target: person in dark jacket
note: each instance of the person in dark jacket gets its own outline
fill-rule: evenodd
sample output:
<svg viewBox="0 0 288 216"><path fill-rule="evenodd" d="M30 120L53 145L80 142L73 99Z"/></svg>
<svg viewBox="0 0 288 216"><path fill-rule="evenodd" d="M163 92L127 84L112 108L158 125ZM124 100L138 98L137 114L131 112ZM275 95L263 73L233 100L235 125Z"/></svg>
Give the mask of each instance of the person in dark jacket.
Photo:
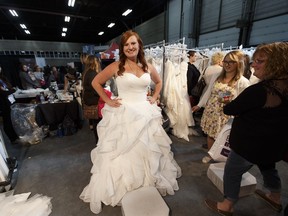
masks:
<svg viewBox="0 0 288 216"><path fill-rule="evenodd" d="M224 107L224 114L234 116L234 119L229 139L231 151L227 160L224 171L224 199L221 203L210 200L205 200L207 206L222 215L232 215L235 202L238 200L242 175L250 169L254 164L257 165L263 177L265 191L257 189L255 193L269 204L275 211L279 212L282 210L281 197L281 181L276 166L276 162L281 161L288 150L287 123L288 121L288 42L275 42L275 43L259 45L253 55L253 61L252 66L255 70L254 74L262 81L247 88L235 99Z"/></svg>
<svg viewBox="0 0 288 216"><path fill-rule="evenodd" d="M98 94L91 85L92 81L97 74L101 71L101 67L100 62L98 58L92 55L89 55L86 60L85 63L85 67L82 78L83 78L83 86L82 84L83 90L83 96L82 94L83 102L87 105L94 105L98 104L99 98L100 97ZM96 144L98 140L97 129L97 125L100 120L101 119L89 119L89 125L93 125L93 131L95 136L96 142Z"/></svg>
<svg viewBox="0 0 288 216"><path fill-rule="evenodd" d="M18 138L18 136L15 131L12 124L11 117L11 106L15 101L13 94L15 91L8 79L2 74L2 69L0 65L0 102L2 111L3 127L5 133L11 142L12 143L13 143L17 142Z"/></svg>
<svg viewBox="0 0 288 216"><path fill-rule="evenodd" d="M188 64L187 77L187 91L190 99L191 107L192 107L198 103L199 101L199 97L193 96L191 92L194 87L197 83L200 76L200 73L196 66L192 63L196 62L196 52L194 51L189 51L188 54L189 60Z"/></svg>

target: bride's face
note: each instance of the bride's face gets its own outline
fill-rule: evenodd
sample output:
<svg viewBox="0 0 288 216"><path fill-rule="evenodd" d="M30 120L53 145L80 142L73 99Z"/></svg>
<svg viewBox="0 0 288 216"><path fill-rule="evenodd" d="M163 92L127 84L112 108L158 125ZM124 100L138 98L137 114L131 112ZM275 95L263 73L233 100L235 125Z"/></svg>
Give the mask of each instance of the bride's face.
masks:
<svg viewBox="0 0 288 216"><path fill-rule="evenodd" d="M137 57L139 49L139 44L136 37L135 36L131 36L131 38L130 36L124 45L124 49L123 47L124 54L128 57L127 58L131 59L136 58L137 60Z"/></svg>

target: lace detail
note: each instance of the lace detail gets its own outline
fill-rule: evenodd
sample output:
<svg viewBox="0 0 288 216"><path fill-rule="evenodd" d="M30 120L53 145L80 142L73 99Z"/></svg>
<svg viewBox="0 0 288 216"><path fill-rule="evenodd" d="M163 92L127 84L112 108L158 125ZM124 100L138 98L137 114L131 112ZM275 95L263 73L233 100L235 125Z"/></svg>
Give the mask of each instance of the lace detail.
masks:
<svg viewBox="0 0 288 216"><path fill-rule="evenodd" d="M273 108L278 107L287 103L288 103L288 79L273 79L275 80L271 80L263 81L263 85L265 88L267 92L267 97L266 102L264 106L264 108Z"/></svg>

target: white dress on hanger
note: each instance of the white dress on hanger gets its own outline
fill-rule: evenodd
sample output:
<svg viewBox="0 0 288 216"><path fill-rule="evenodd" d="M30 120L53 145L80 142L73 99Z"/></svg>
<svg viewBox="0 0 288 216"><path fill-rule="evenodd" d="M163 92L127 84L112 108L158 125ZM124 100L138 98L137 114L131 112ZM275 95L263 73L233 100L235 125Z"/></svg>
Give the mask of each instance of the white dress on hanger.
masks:
<svg viewBox="0 0 288 216"><path fill-rule="evenodd" d="M90 208L93 213L97 214L102 211L101 204L115 206L120 203L122 198L126 192L131 191L144 186L155 186L162 195L173 195L175 190L179 190L176 178L181 177L181 170L174 159L170 147L171 141L162 126L162 122L161 109L155 104L151 105L147 98L147 88L151 83L150 73L145 73L140 78L131 73L124 72L122 76L117 76L116 81L119 95L122 105L118 108L111 107L106 104L102 110L103 118L97 126L99 139L97 146L91 153L91 157L93 164L91 171L92 175L89 183L84 189L80 196L83 201L90 202Z"/></svg>
<svg viewBox="0 0 288 216"><path fill-rule="evenodd" d="M177 117L177 121L175 125L173 127L172 134L178 137L178 138L182 138L186 140L187 141L189 141L189 137L188 137L190 133L189 127L191 126L195 126L195 122L192 115L192 111L188 93L187 92L187 76L188 64L186 61L182 61L180 64L178 77L177 75L176 79L176 83L174 84L178 85L178 89L180 97L178 98L176 102L178 105Z"/></svg>
<svg viewBox="0 0 288 216"><path fill-rule="evenodd" d="M166 105L165 110L170 120L171 126L172 127L176 124L177 120L178 110L178 98L182 96L179 95L178 85L176 85L177 81L176 80L176 76L178 76L178 75L174 69L174 67L173 63L169 60L167 60L166 64L165 62L164 82L163 101L165 105Z"/></svg>
<svg viewBox="0 0 288 216"><path fill-rule="evenodd" d="M166 106L165 110L169 118L171 123L171 127L173 128L172 133L175 137L186 139L184 140L189 141L189 136L190 132L189 127L195 125L195 123L192 115L192 111L187 90L187 72L188 64L184 61L180 62L179 56L177 57L178 61L176 60L173 61L169 60L165 63L165 76L163 97L163 101Z"/></svg>

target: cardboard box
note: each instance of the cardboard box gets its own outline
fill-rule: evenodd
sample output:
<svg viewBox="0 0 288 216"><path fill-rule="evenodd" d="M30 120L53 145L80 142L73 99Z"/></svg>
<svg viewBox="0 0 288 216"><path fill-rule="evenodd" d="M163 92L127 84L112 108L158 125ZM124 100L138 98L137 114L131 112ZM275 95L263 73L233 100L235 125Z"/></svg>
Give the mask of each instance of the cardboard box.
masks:
<svg viewBox="0 0 288 216"><path fill-rule="evenodd" d="M225 162L220 162L222 163L215 163L210 165L207 171L207 175L208 177L212 182L220 191L223 195L223 179ZM255 177L248 172L247 172L243 174L242 178L240 191L239 193L239 197L247 196L248 195L253 194L256 188L256 186L257 182Z"/></svg>
<svg viewBox="0 0 288 216"><path fill-rule="evenodd" d="M142 187L138 189L127 193L126 193L121 202L122 206L122 215L125 216L168 216L169 214L169 209L167 205L158 191L155 187Z"/></svg>

